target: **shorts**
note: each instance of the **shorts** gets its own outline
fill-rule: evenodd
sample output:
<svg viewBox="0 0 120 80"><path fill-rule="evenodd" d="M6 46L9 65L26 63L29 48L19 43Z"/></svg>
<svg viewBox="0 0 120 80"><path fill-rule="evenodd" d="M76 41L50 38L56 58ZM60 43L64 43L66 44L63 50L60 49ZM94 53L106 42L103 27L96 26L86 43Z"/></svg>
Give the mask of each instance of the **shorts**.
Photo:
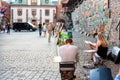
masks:
<svg viewBox="0 0 120 80"><path fill-rule="evenodd" d="M41 31L46 32L48 30L45 28Z"/></svg>

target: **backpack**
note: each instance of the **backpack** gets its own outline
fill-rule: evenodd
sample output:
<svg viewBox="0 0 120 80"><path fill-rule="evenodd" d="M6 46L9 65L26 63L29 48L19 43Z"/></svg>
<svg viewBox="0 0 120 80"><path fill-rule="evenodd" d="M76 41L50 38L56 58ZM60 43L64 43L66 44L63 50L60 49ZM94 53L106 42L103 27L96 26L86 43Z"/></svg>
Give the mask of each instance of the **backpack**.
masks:
<svg viewBox="0 0 120 80"><path fill-rule="evenodd" d="M109 53L107 57L107 59L111 60L112 61L116 64L119 64L120 62L120 48L115 46L114 48L113 46L112 52Z"/></svg>

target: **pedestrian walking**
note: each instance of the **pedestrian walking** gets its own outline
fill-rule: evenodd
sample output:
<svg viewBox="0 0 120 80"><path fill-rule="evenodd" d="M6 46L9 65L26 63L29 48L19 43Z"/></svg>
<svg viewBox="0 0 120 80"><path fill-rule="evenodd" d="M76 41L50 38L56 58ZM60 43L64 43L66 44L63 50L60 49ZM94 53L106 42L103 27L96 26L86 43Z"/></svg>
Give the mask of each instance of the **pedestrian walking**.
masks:
<svg viewBox="0 0 120 80"><path fill-rule="evenodd" d="M45 23L44 22L42 26L43 36L46 37L46 35L47 27Z"/></svg>
<svg viewBox="0 0 120 80"><path fill-rule="evenodd" d="M39 28L39 36L41 36L42 32L42 24L40 23L38 24Z"/></svg>
<svg viewBox="0 0 120 80"><path fill-rule="evenodd" d="M53 22L52 33L54 37L55 31L55 26Z"/></svg>
<svg viewBox="0 0 120 80"><path fill-rule="evenodd" d="M48 42L51 42L51 38L53 29L54 27L53 22L50 22L48 26L48 36L49 34L48 38Z"/></svg>
<svg viewBox="0 0 120 80"><path fill-rule="evenodd" d="M4 23L2 26L2 30L5 34L5 29L6 27Z"/></svg>
<svg viewBox="0 0 120 80"><path fill-rule="evenodd" d="M9 22L8 22L6 26L7 30L7 33L10 34L10 30L11 26Z"/></svg>

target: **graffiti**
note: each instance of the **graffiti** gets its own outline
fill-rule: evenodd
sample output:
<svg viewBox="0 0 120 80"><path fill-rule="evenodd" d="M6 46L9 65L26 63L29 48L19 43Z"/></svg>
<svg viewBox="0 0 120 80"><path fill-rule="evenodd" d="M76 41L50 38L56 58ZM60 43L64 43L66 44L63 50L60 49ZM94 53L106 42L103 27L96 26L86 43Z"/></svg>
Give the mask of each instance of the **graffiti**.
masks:
<svg viewBox="0 0 120 80"><path fill-rule="evenodd" d="M106 32L106 30L110 25L111 19L110 21L109 15L109 11L110 11L108 7L108 0L88 0L86 1L85 1L81 4L76 9L73 13L72 11L72 18L74 26L79 26L80 28L78 29L84 28L84 31L87 33L89 33L97 31L102 32ZM80 31L79 29L78 31Z"/></svg>

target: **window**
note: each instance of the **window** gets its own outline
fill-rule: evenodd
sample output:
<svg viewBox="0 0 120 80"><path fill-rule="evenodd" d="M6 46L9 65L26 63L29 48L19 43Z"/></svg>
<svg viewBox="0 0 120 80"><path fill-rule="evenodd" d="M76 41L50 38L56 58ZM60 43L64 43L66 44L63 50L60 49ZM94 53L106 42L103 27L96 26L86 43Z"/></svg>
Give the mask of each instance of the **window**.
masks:
<svg viewBox="0 0 120 80"><path fill-rule="evenodd" d="M56 19L56 14L54 9L53 12L53 18Z"/></svg>
<svg viewBox="0 0 120 80"><path fill-rule="evenodd" d="M49 10L45 10L45 16L49 16Z"/></svg>
<svg viewBox="0 0 120 80"><path fill-rule="evenodd" d="M13 14L14 10L12 8L11 12L12 16L11 14L12 17L11 17L13 21Z"/></svg>
<svg viewBox="0 0 120 80"><path fill-rule="evenodd" d="M22 0L18 0L19 3L22 3Z"/></svg>
<svg viewBox="0 0 120 80"><path fill-rule="evenodd" d="M48 4L49 2L49 0L45 0L45 3Z"/></svg>
<svg viewBox="0 0 120 80"><path fill-rule="evenodd" d="M37 5L37 0L31 0L31 4L33 5Z"/></svg>
<svg viewBox="0 0 120 80"><path fill-rule="evenodd" d="M28 9L26 9L26 20L28 23Z"/></svg>
<svg viewBox="0 0 120 80"><path fill-rule="evenodd" d="M49 19L45 19L45 23L48 24L49 24Z"/></svg>
<svg viewBox="0 0 120 80"><path fill-rule="evenodd" d="M42 22L42 10L40 10L40 22Z"/></svg>
<svg viewBox="0 0 120 80"><path fill-rule="evenodd" d="M17 19L18 22L22 22L22 19Z"/></svg>
<svg viewBox="0 0 120 80"><path fill-rule="evenodd" d="M35 16L36 16L36 9L32 9L32 15Z"/></svg>
<svg viewBox="0 0 120 80"><path fill-rule="evenodd" d="M20 16L22 15L22 9L18 9L17 13L19 17Z"/></svg>

